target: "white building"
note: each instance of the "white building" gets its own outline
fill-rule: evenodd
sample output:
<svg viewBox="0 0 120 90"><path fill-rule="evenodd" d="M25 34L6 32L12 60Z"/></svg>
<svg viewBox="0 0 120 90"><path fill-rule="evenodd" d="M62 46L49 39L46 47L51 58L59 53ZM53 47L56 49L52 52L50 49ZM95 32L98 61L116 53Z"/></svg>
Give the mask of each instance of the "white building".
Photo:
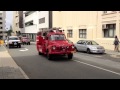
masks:
<svg viewBox="0 0 120 90"><path fill-rule="evenodd" d="M33 41L35 41L37 32L42 29L43 29L47 28L52 27L50 23L49 24L50 20L50 17L49 19L50 15L50 12L48 11L25 11L23 12L24 16L23 14L24 21L24 25L25 29L22 31L21 31L23 35L30 37Z"/></svg>
<svg viewBox="0 0 120 90"><path fill-rule="evenodd" d="M0 38L6 39L5 38L4 33L3 33L5 30L5 21L6 15L6 11L0 11Z"/></svg>

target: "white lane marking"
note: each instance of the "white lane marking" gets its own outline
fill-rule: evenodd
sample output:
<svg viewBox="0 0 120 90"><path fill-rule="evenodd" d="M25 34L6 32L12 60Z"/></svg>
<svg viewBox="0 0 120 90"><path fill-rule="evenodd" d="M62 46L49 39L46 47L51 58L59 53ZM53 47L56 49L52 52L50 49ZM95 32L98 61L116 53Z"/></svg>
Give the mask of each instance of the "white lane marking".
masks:
<svg viewBox="0 0 120 90"><path fill-rule="evenodd" d="M105 71L110 72L115 74L120 75L120 73L118 73L114 71L102 68L94 65L83 62L77 60L73 60L73 61L81 63L86 65L100 69Z"/></svg>
<svg viewBox="0 0 120 90"><path fill-rule="evenodd" d="M27 47L26 49L25 47L24 50L18 50L21 51L28 51Z"/></svg>

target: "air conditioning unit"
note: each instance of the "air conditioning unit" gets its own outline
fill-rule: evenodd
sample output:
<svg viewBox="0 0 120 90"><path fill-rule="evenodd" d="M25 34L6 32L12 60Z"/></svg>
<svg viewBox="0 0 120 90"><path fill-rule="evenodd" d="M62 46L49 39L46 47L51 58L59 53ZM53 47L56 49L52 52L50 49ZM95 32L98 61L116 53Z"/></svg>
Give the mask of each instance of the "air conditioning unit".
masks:
<svg viewBox="0 0 120 90"><path fill-rule="evenodd" d="M102 27L102 29L107 29L107 25L105 24L103 24Z"/></svg>

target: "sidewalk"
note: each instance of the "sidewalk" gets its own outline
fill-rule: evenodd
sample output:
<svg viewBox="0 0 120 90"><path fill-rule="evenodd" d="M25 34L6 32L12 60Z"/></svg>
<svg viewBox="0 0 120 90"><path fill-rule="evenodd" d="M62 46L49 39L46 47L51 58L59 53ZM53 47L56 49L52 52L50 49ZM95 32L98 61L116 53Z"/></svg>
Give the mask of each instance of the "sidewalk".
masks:
<svg viewBox="0 0 120 90"><path fill-rule="evenodd" d="M112 50L105 50L105 53L111 55L115 55L120 56L120 52L116 52Z"/></svg>
<svg viewBox="0 0 120 90"><path fill-rule="evenodd" d="M27 75L26 75L22 69L18 66L9 54L4 46L1 46L0 49L0 79L28 79Z"/></svg>

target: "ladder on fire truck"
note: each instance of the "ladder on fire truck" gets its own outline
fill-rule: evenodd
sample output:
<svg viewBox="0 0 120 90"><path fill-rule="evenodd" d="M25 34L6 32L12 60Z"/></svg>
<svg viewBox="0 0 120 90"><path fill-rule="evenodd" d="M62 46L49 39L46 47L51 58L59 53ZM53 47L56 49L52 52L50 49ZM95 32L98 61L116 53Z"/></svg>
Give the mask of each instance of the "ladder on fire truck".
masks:
<svg viewBox="0 0 120 90"><path fill-rule="evenodd" d="M65 31L60 29L62 28L57 28L55 27L53 28L42 30L37 33L38 35L43 34L41 35L45 34L44 35L51 32L63 32Z"/></svg>

